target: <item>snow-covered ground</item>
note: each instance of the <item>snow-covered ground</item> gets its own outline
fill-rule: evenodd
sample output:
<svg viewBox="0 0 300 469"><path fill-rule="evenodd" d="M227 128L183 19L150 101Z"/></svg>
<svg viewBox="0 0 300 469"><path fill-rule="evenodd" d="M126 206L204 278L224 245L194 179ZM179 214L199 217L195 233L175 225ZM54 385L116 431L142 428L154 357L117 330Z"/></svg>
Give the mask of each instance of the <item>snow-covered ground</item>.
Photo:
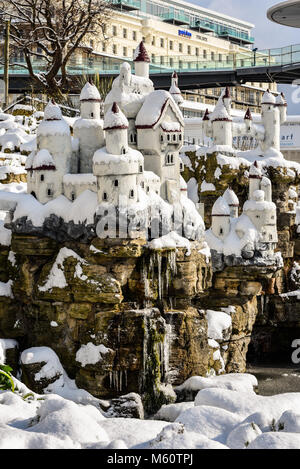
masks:
<svg viewBox="0 0 300 469"><path fill-rule="evenodd" d="M259 396L254 391L258 380L251 374L233 374L206 378L194 376L177 388L177 392L185 388L197 392L194 402L182 402L163 406L156 415L144 420L111 417L102 410L99 401L84 390L80 390L64 371L56 354L47 347L27 349L22 353L21 361L26 365L42 361L46 363L36 377L37 380L59 375L58 379L45 390L45 394L41 395L32 392L18 380L14 378L16 391L0 391L0 449L85 449L89 448L136 449L298 449L300 444L300 393L293 393L270 396ZM0 343L1 358L5 360L5 349L13 344L3 339Z"/></svg>

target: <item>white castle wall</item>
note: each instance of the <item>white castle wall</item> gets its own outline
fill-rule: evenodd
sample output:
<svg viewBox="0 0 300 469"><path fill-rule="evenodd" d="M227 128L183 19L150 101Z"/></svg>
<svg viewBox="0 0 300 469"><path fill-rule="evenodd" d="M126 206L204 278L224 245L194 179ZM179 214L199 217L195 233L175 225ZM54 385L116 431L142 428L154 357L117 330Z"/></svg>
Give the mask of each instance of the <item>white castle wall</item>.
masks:
<svg viewBox="0 0 300 469"><path fill-rule="evenodd" d="M62 185L61 178L56 176L57 171L53 170L33 170L27 172L27 192L33 195L43 204L44 204L56 197L60 196L62 193Z"/></svg>
<svg viewBox="0 0 300 469"><path fill-rule="evenodd" d="M94 154L97 149L101 148L104 144L104 139L103 124L101 120L95 119L79 119L75 122L74 129L74 137L79 139L79 143L78 166L76 172L83 173L92 173L92 159Z"/></svg>
<svg viewBox="0 0 300 469"><path fill-rule="evenodd" d="M262 104L262 122L264 126L265 130L265 134L264 139L261 143L262 151L266 151L270 148L273 148L280 152L280 113L279 109L276 105L268 104Z"/></svg>
<svg viewBox="0 0 300 469"><path fill-rule="evenodd" d="M230 217L228 216L220 216L212 215L212 222L211 229L214 235L219 239L223 241L228 235L230 231Z"/></svg>

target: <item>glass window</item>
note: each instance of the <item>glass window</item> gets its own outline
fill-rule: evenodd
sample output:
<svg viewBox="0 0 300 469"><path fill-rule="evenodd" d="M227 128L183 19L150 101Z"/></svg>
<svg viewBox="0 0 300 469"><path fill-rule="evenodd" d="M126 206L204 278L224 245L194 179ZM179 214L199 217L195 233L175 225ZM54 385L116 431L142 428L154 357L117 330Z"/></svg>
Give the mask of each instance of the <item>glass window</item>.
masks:
<svg viewBox="0 0 300 469"><path fill-rule="evenodd" d="M125 28L123 28L123 38L127 38L127 29Z"/></svg>

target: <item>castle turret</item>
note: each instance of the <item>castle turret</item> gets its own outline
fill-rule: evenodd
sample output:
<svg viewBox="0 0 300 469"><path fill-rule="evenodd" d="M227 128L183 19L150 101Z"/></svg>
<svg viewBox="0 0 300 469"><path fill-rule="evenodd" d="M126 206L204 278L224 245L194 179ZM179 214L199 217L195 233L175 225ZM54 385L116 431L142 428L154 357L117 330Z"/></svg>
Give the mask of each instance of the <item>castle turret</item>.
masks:
<svg viewBox="0 0 300 469"><path fill-rule="evenodd" d="M213 137L215 145L223 145L232 146L232 120L229 114L223 101L224 100L220 98L213 112L210 117L212 124Z"/></svg>
<svg viewBox="0 0 300 469"><path fill-rule="evenodd" d="M261 143L261 147L263 152L265 152L271 148L280 151L280 113L279 108L276 103L276 99L274 95L267 90L264 94L262 100L262 122L265 129L265 134L264 139Z"/></svg>
<svg viewBox="0 0 300 469"><path fill-rule="evenodd" d="M209 112L207 108L206 110L203 118L203 122L202 126L204 135L208 137L212 137L213 136L212 131L212 127L209 115Z"/></svg>
<svg viewBox="0 0 300 469"><path fill-rule="evenodd" d="M262 190L256 190L252 195L251 200L246 201L243 208L243 213L248 216L252 223L255 227L259 235L259 240L256 249L263 252L266 252L274 249L275 245L278 241L276 215L276 206L273 202L265 200L265 192Z"/></svg>
<svg viewBox="0 0 300 469"><path fill-rule="evenodd" d="M141 41L137 48L136 48L133 59L135 68L135 75L140 77L149 78L149 69L150 59L149 57L143 41Z"/></svg>
<svg viewBox="0 0 300 469"><path fill-rule="evenodd" d="M99 204L106 203L116 206L124 205L132 205L138 201L138 192L139 178L144 170L144 160L143 156L139 151L129 148L127 140L128 122L125 116L120 110L117 104L113 103L112 108L105 114L104 123L104 129L106 133L106 146L96 151L93 158L93 173L97 178L97 188Z"/></svg>
<svg viewBox="0 0 300 469"><path fill-rule="evenodd" d="M178 76L176 71L174 71L172 75L172 82L169 91L177 105L180 106L184 101L180 90L178 86Z"/></svg>
<svg viewBox="0 0 300 469"><path fill-rule="evenodd" d="M224 193L223 196L224 199L227 203L230 209L230 214L231 218L236 218L238 217L239 205L239 200L234 191L229 187L228 187Z"/></svg>
<svg viewBox="0 0 300 469"><path fill-rule="evenodd" d="M245 114L244 119L245 124L246 128L246 131L250 131L250 130L252 126L252 115L250 109L251 108L248 108Z"/></svg>
<svg viewBox="0 0 300 469"><path fill-rule="evenodd" d="M260 190L261 186L262 174L257 162L256 160L253 165L251 165L249 173L249 197L250 201L253 197L253 194L256 190Z"/></svg>
<svg viewBox="0 0 300 469"><path fill-rule="evenodd" d="M116 155L126 154L128 150L128 121L124 114L121 111L116 103L114 102L110 110L107 111L104 118L104 127L106 139L106 148L108 153Z"/></svg>
<svg viewBox="0 0 300 469"><path fill-rule="evenodd" d="M230 231L230 209L227 203L223 197L219 197L213 206L212 211L212 223L211 228L212 232L218 239L223 240L227 237Z"/></svg>
<svg viewBox="0 0 300 469"><path fill-rule="evenodd" d="M223 92L221 96L222 96L223 102L226 108L228 115L231 116L231 97L230 88L227 86Z"/></svg>
<svg viewBox="0 0 300 469"><path fill-rule="evenodd" d="M74 135L79 141L79 151L77 169L78 173L92 173L92 159L95 151L104 145L104 140L103 123L100 119L100 106L101 98L97 88L94 84L87 82L83 88L80 95L81 113L81 118L76 121L74 125Z"/></svg>
<svg viewBox="0 0 300 469"><path fill-rule="evenodd" d="M53 101L47 104L44 114L44 119L37 128L37 151L31 154L31 161L29 170L28 185L28 192L33 194L40 202L44 203L63 194L63 176L70 172L72 156L72 146L69 126L62 116L59 106ZM35 184L39 185L38 189L32 188Z"/></svg>
<svg viewBox="0 0 300 469"><path fill-rule="evenodd" d="M279 109L280 117L280 123L281 125L286 122L287 116L287 103L285 98L284 93L282 93L278 95L276 99L276 104Z"/></svg>

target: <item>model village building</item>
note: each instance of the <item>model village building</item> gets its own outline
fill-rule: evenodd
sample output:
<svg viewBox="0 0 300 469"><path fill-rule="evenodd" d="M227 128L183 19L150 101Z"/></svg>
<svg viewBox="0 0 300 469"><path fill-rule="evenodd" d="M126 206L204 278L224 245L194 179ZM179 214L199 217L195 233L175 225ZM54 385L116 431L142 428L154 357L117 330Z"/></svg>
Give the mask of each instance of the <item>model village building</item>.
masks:
<svg viewBox="0 0 300 469"><path fill-rule="evenodd" d="M183 130L184 124L181 112L176 102L180 101L180 91L177 86L177 76L173 75L171 90L175 100L169 92L160 90L155 91L152 82L149 78L149 58L142 42L135 53L135 75L131 75L131 67L126 62L121 66L120 74L114 81L112 88L105 101L105 114L104 121L100 119L100 96L96 87L88 82L82 90L80 98L81 104L81 116L74 124L74 137L71 136L70 128L63 118L59 106L50 101L45 110L44 118L37 130L37 149L27 159L26 168L28 172L28 192L43 204L63 195L73 202L85 189L98 193L98 202L118 206L120 197L129 205L139 202L140 188L147 194L154 193L170 204L180 201L182 184L184 194L186 187L181 180L179 151L183 144Z"/></svg>

